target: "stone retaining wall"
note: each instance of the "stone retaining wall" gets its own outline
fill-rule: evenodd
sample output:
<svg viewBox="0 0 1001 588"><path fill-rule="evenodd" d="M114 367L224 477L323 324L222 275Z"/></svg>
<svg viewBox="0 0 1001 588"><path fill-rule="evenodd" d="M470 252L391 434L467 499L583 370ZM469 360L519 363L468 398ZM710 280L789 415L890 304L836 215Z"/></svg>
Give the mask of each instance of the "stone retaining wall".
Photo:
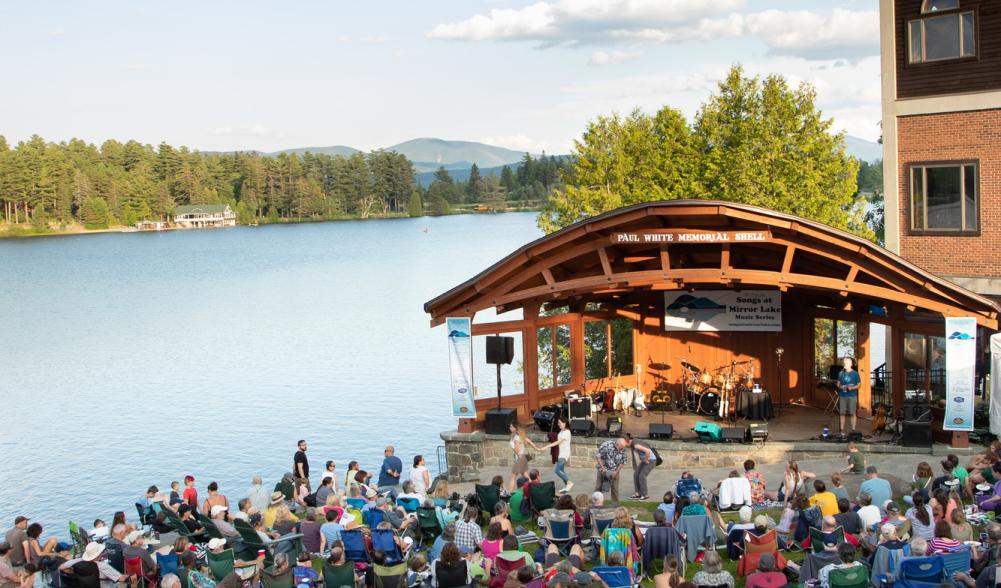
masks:
<svg viewBox="0 0 1001 588"><path fill-rule="evenodd" d="M802 442L770 442L750 444L704 444L692 441L657 440L648 442L660 455L668 469L741 467L744 461L749 458L760 464L778 463L788 460L804 461L813 459L840 458L846 455L846 445L842 443ZM480 470L512 467L512 455L508 436L488 435L481 431L466 434L453 431L442 433L447 458L449 482L487 482L480 479ZM576 467L594 462L597 448L607 437L578 437L573 438L571 464ZM860 444L860 449L867 454L888 453L911 455L922 454L927 459L929 451L887 444ZM547 451L530 462L530 467L539 462L548 467L552 464ZM548 442L542 434L529 434L530 438L540 446ZM962 450L950 449L955 453L969 453Z"/></svg>

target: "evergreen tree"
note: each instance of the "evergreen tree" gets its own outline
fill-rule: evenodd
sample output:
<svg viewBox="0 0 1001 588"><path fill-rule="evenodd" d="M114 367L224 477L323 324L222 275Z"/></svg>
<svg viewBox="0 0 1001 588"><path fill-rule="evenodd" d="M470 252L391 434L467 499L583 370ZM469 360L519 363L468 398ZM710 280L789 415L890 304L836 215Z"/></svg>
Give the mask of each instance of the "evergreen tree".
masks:
<svg viewBox="0 0 1001 588"><path fill-rule="evenodd" d="M509 193L513 192L516 186L514 176L509 166L506 165L502 167L500 179L500 183L504 190Z"/></svg>
<svg viewBox="0 0 1001 588"><path fill-rule="evenodd" d="M419 190L413 189L407 205L407 212L410 217L419 217L424 215L423 205L420 192Z"/></svg>
<svg viewBox="0 0 1001 588"><path fill-rule="evenodd" d="M92 230L97 229L104 229L108 228L110 220L110 214L107 202L101 198L92 196L86 199L83 204L81 211L81 218L85 228Z"/></svg>
<svg viewBox="0 0 1001 588"><path fill-rule="evenodd" d="M482 178L478 167L476 163L472 163L466 189L467 201L470 202L475 203L480 201L483 193Z"/></svg>
<svg viewBox="0 0 1001 588"><path fill-rule="evenodd" d="M446 194L452 194L451 185L445 182L439 181L434 181L430 187L427 194L428 206L428 215L437 216L448 214L450 209L450 205Z"/></svg>

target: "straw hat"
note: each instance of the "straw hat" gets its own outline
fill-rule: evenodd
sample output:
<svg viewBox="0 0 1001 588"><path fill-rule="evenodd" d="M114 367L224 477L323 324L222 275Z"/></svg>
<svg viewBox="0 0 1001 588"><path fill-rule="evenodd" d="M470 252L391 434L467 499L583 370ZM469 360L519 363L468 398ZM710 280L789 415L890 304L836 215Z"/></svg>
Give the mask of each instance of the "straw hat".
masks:
<svg viewBox="0 0 1001 588"><path fill-rule="evenodd" d="M283 493L279 491L276 491L271 494L270 504L275 506L279 505L284 501L284 497Z"/></svg>
<svg viewBox="0 0 1001 588"><path fill-rule="evenodd" d="M81 558L86 561L94 561L104 552L105 546L101 543L95 542L87 543L87 545Z"/></svg>

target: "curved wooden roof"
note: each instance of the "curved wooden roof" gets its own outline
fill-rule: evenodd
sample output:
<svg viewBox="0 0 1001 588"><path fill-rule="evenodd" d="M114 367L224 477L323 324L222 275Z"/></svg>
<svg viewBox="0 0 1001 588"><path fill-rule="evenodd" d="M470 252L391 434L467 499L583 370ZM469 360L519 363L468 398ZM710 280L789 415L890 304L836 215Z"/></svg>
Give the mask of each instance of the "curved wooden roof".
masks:
<svg viewBox="0 0 1001 588"><path fill-rule="evenodd" d="M887 302L946 316L975 316L980 325L997 330L998 304L921 269L877 245L849 233L813 221L751 205L709 200L677 200L643 203L618 209L577 223L525 245L472 278L427 302L424 307L436 325L447 316L467 316L493 306L501 312L527 305L574 298L597 300L609 297L625 298L636 292L690 288L715 289L741 287L777 288L784 291L804 289L860 299L873 303ZM612 240L616 233L666 231L672 229L700 231L766 231L768 239L749 242L617 243Z"/></svg>

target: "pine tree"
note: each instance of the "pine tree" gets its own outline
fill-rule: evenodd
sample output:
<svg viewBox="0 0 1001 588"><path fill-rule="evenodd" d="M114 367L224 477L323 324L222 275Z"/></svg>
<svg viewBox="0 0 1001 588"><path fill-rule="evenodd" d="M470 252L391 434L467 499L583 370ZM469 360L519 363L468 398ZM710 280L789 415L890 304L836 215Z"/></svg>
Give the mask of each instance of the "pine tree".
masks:
<svg viewBox="0 0 1001 588"><path fill-rule="evenodd" d="M85 228L92 230L108 228L110 220L110 214L107 202L101 198L92 196L86 199L83 204L81 211L81 219L84 224Z"/></svg>
<svg viewBox="0 0 1001 588"><path fill-rule="evenodd" d="M472 163L466 189L467 197L467 201L474 203L478 202L482 199L483 191L482 178L478 167L476 163Z"/></svg>
<svg viewBox="0 0 1001 588"><path fill-rule="evenodd" d="M418 189L413 189L407 205L407 212L410 217L419 217L424 215L423 205L420 192Z"/></svg>
<svg viewBox="0 0 1001 588"><path fill-rule="evenodd" d="M515 182L514 175L509 166L506 165L502 167L500 179L500 183L506 192L510 193L514 191L516 187Z"/></svg>
<svg viewBox="0 0 1001 588"><path fill-rule="evenodd" d="M451 187L448 183L439 181L434 181L428 191L428 214L435 216L445 215L449 213L450 207L446 194L451 192Z"/></svg>

